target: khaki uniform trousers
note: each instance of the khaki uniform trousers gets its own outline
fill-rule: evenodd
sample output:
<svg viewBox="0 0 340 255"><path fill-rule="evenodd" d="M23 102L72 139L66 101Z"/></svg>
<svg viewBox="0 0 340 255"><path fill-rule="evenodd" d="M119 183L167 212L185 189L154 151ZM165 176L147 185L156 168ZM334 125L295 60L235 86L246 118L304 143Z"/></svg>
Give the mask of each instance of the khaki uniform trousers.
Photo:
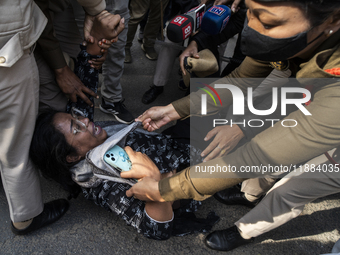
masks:
<svg viewBox="0 0 340 255"><path fill-rule="evenodd" d="M309 161L295 172L289 174L278 182L269 190L267 194L258 205L238 221L235 224L243 233L249 236L254 237L258 236L282 225L292 219L296 217L302 212L304 205L318 198L333 194L340 192L340 165L335 166L327 159L325 155L321 155ZM339 154L340 146L336 149L332 149L329 153L337 162L340 162ZM321 171L312 171L318 167L316 166L320 166Z"/></svg>
<svg viewBox="0 0 340 255"><path fill-rule="evenodd" d="M122 97L122 86L120 81L124 68L125 53L124 49L126 42L129 18L128 1L124 0L106 0L107 7L106 8L110 13L117 14L125 18L125 28L119 35L117 42L112 44L108 51L105 62L102 67L103 71L103 81L101 89L101 93L105 100L112 103L121 101ZM85 15L83 8L78 4L76 0L72 0L70 5L62 12L53 13L54 27L57 39L59 40L62 50L70 56L76 58L80 50L79 45L83 40L83 22ZM49 107L59 111L65 111L67 102L67 99L58 86L56 82L54 73L49 67L40 52L35 53L39 69L40 77L40 111Z"/></svg>
<svg viewBox="0 0 340 255"><path fill-rule="evenodd" d="M30 50L26 50L21 58L10 68L0 67L0 149L0 166L1 178L9 206L11 220L14 222L24 221L39 215L43 210L43 205L38 171L34 167L29 159L29 149L35 125L36 116L38 111L39 91L39 79L37 66L33 54Z"/></svg>
<svg viewBox="0 0 340 255"><path fill-rule="evenodd" d="M70 3L67 8L63 11L56 12L51 14L53 18L53 24L57 38L64 53L73 58L76 58L80 50L80 44L84 42L76 22L75 13L84 12L82 8L77 2L72 5ZM37 48L34 53L39 71L39 81L40 85L39 94L39 111L47 110L51 108L58 111L65 111L68 100L57 84L54 71L48 65L39 49ZM70 64L70 62L66 60L67 64ZM80 23L84 23L81 19ZM84 16L80 18L84 19Z"/></svg>
<svg viewBox="0 0 340 255"><path fill-rule="evenodd" d="M148 19L144 31L143 39L143 43L145 47L153 47L158 33L160 31L161 25L163 22L161 19L161 14L164 10L168 4L169 0L131 0L129 5L130 13L130 20L128 24L128 30L126 48L130 48L132 46L132 42L134 38L138 25L143 19L149 9ZM163 6L163 10L161 9Z"/></svg>

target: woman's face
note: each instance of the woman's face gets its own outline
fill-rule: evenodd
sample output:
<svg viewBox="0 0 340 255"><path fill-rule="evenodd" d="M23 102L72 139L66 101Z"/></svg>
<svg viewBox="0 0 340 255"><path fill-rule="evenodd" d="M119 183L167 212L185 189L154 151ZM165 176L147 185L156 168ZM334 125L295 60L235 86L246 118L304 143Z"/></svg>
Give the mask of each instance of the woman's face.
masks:
<svg viewBox="0 0 340 255"><path fill-rule="evenodd" d="M258 32L264 35L274 38L284 38L291 37L299 33L306 31L310 28L309 22L305 16L304 12L295 4L291 2L257 2L250 0L246 0L246 2L248 9L247 15L248 19L248 26L252 28Z"/></svg>
<svg viewBox="0 0 340 255"><path fill-rule="evenodd" d="M71 159L66 159L69 161L76 161L84 157L88 151L101 144L105 141L107 137L107 132L100 127L96 125L87 118L78 117L78 120L85 124L86 128L81 128L79 123L77 121L71 114L63 113L57 113L54 118L54 125L59 131L63 133L67 141L72 147L76 148L78 155ZM85 132L80 132L77 130L82 130Z"/></svg>
<svg viewBox="0 0 340 255"><path fill-rule="evenodd" d="M305 14L305 11L297 4L293 2L258 2L251 0L246 0L246 4L248 8L247 16L248 18L248 26L260 33L266 36L274 38L286 38L291 37L303 32L310 30L307 35L308 42L310 42L324 32L325 27L322 25L311 29L311 25ZM301 57L307 52L315 47L325 40L326 36L324 36L309 45L293 57Z"/></svg>

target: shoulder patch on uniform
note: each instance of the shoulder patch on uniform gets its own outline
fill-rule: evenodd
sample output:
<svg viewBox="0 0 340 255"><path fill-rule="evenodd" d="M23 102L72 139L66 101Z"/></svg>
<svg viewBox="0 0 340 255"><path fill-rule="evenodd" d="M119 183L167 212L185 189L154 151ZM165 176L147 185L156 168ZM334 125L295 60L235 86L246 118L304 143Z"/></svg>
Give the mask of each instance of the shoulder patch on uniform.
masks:
<svg viewBox="0 0 340 255"><path fill-rule="evenodd" d="M275 69L281 71L283 71L288 70L289 66L289 62L287 61L279 61L275 62L270 62L270 66Z"/></svg>

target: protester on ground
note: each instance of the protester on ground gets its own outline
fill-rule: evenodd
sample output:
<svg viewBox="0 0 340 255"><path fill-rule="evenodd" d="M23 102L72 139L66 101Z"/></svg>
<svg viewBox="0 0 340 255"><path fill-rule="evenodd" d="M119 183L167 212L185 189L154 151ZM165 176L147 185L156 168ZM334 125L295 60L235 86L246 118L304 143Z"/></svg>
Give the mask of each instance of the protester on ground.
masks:
<svg viewBox="0 0 340 255"><path fill-rule="evenodd" d="M131 179L127 180L120 177L116 168L110 168L108 173L107 168L102 166L103 159L109 148L118 145L125 149L131 161L138 154L142 155L147 161L150 157L155 164L153 168L161 173L161 178L171 175L190 164L190 160L201 162L200 151L193 151L189 144L180 143L168 136L156 133L150 133L140 129L136 129L137 123L128 126L112 122L102 122L104 128L79 115L79 111L73 109L71 114L52 111L42 113L38 118L36 127L32 142L30 153L32 160L45 176L55 180L70 190L76 191L73 182L80 186L86 198L107 209L117 214L128 224L147 237L159 240L168 239L172 234L174 218L172 203L159 203L149 202L145 203L132 197L128 198L125 193L136 181ZM185 212L195 212L202 203L192 200L182 204L181 210ZM191 226L192 232L205 230L201 224L200 228ZM142 171L143 164L131 166ZM215 215L215 221L210 223L211 227L217 220ZM177 233L179 232L181 226L177 226Z"/></svg>

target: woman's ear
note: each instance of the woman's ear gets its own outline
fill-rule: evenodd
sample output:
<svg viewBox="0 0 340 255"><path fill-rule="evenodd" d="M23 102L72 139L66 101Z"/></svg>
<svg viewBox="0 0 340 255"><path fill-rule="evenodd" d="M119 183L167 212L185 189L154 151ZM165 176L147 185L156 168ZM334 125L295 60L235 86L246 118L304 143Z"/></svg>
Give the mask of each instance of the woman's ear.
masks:
<svg viewBox="0 0 340 255"><path fill-rule="evenodd" d="M79 155L70 155L70 154L66 156L66 161L69 163L73 163L78 162L81 158L81 156Z"/></svg>
<svg viewBox="0 0 340 255"><path fill-rule="evenodd" d="M340 28L340 11L339 11L331 17L330 18L329 23L326 28L325 27L324 33L329 36L334 33L338 31Z"/></svg>

